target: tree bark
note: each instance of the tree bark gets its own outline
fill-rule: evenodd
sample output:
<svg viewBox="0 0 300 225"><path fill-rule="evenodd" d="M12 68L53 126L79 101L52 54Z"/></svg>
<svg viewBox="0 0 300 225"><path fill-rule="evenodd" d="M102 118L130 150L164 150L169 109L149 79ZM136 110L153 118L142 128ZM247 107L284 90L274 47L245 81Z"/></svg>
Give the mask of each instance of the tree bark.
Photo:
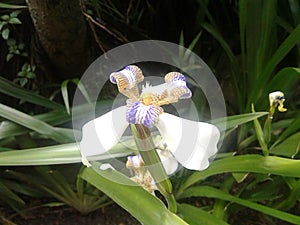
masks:
<svg viewBox="0 0 300 225"><path fill-rule="evenodd" d="M57 77L58 73L62 78L75 77L82 74L91 61L91 59L88 48L87 37L87 29L85 21L81 11L79 0L27 0L29 10L37 35L39 43L47 57L51 66L54 70Z"/></svg>

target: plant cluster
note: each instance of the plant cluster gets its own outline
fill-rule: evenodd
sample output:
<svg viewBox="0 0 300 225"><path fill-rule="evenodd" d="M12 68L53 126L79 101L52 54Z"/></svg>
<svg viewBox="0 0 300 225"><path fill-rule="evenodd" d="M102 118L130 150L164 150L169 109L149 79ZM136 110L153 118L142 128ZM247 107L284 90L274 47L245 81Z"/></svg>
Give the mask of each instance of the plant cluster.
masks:
<svg viewBox="0 0 300 225"><path fill-rule="evenodd" d="M85 87L76 78L64 81L55 94L61 93L62 102L55 101L51 98L37 94L34 90L26 88L26 83L37 76L34 65L27 62L15 76L14 83L0 76L0 94L18 99L23 103L39 106L44 109L43 113L32 111L23 112L10 105L0 104L0 204L9 206L24 216L29 210L23 197L28 196L32 198L49 198L47 206L68 205L85 214L115 202L129 212L139 221L144 224L241 224L239 215L254 210L266 224L278 224L278 221L293 224L300 224L300 152L300 117L299 113L300 47L300 2L296 0L284 1L268 0L210 1L187 1L196 8L193 26L184 26L172 34L181 45L186 45L204 59L215 73L223 89L229 116L212 121L215 125L227 122L222 149L207 169L200 171L193 171L183 169L169 180L173 187L171 193L162 193L168 204L134 183L132 179L113 169L100 170L101 162L92 162L93 167L84 167L81 163L81 156L79 147L75 141L74 132L79 136L82 130L73 130L70 126L73 112L81 120L89 120L83 112L91 106L92 102ZM87 13L100 24L111 23L112 30L107 33L121 41L141 39L147 37L164 39L164 34L153 33L153 25L147 23L148 18L153 23L160 16L155 13L161 5L171 10L175 3L155 3L148 1L145 5L140 1L104 1L86 0ZM16 6L0 3L0 7L12 11L1 15L0 24L1 37L8 44L7 62L16 56L28 57L23 44L18 42L10 37L11 29L22 24L18 17L20 9ZM104 154L101 160L105 161L114 156L124 160L131 151L120 144L115 144L110 151L110 157ZM73 83L80 91L85 101L82 105L70 105L69 83ZM205 111L201 89L195 88L192 99L200 113ZM99 100L97 104L97 113L102 114L111 106L113 100ZM165 10L166 16L171 24L168 30L177 23L174 12ZM134 145L134 140L125 139L126 145ZM143 206L136 203L143 200ZM135 135L142 135L135 130ZM203 198L211 201L202 202ZM183 53L182 57L189 57ZM168 34L166 40L170 40Z"/></svg>

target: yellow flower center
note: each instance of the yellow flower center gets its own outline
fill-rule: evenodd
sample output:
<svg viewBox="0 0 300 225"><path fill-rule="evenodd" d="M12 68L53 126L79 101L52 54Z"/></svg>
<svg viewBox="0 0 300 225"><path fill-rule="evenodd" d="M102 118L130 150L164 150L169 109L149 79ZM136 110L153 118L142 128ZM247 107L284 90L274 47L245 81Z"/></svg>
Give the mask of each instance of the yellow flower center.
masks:
<svg viewBox="0 0 300 225"><path fill-rule="evenodd" d="M145 94L144 93L141 97L142 100L141 100L144 105L148 106L152 104L153 102L153 95L149 93Z"/></svg>

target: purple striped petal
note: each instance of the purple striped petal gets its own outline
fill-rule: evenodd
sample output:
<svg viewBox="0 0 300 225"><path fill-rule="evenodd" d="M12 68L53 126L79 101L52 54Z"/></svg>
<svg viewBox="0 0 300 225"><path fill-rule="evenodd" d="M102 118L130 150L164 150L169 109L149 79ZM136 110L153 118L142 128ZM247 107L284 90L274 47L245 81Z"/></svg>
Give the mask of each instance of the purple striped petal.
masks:
<svg viewBox="0 0 300 225"><path fill-rule="evenodd" d="M186 79L184 75L178 72L171 72L165 75L165 81L166 83L180 81L186 82Z"/></svg>
<svg viewBox="0 0 300 225"><path fill-rule="evenodd" d="M178 72L171 72L165 75L165 82L167 83L168 89L168 94L171 101L175 101L175 102L179 99L186 99L191 98L192 94L190 90L187 86L186 83L186 79L184 75Z"/></svg>
<svg viewBox="0 0 300 225"><path fill-rule="evenodd" d="M139 92L137 86L137 84L143 81L144 77L140 68L136 66L132 65L128 65L130 66L127 66L122 70L118 72L115 72L110 75L110 81L115 84L117 84L119 92L128 97L128 98L132 98L137 99L139 96Z"/></svg>
<svg viewBox="0 0 300 225"><path fill-rule="evenodd" d="M136 66L132 65L128 65L130 66L126 66L123 70L116 72L115 72L110 75L110 81L115 84L124 88L129 88L129 89L136 85L138 83L142 81L144 77L140 68Z"/></svg>
<svg viewBox="0 0 300 225"><path fill-rule="evenodd" d="M149 105L147 106L138 101L134 101L128 100L127 102L127 106L128 108L126 114L126 119L128 123L133 124L141 124L149 128L153 127L156 123L158 120L159 115L164 111L161 107L154 105Z"/></svg>

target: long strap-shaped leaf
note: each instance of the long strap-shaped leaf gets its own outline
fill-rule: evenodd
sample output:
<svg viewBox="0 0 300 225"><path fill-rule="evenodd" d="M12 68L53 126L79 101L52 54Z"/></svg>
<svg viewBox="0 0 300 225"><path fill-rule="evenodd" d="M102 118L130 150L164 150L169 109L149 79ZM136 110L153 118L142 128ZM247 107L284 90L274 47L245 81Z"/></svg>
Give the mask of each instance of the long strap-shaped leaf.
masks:
<svg viewBox="0 0 300 225"><path fill-rule="evenodd" d="M209 225L228 225L228 223L227 223L221 219L216 217L203 209L199 208L196 207L188 204L183 203L179 205L178 209L180 214L189 224L198 225L204 225L202 224Z"/></svg>
<svg viewBox="0 0 300 225"><path fill-rule="evenodd" d="M76 163L81 162L81 156L78 143L70 143L68 144L57 145L37 148L26 149L24 150L12 150L0 152L0 166L25 166L48 165L65 164L72 163ZM104 154L97 156L98 157L90 160L105 160L119 157L123 157L131 153L133 149L125 148L122 143L115 145L112 149L109 150L109 154ZM129 142L125 142L129 144Z"/></svg>
<svg viewBox="0 0 300 225"><path fill-rule="evenodd" d="M300 25L298 25L294 30L282 43L278 48L263 70L259 80L260 85L254 88L248 100L248 109L252 103L255 102L254 100L262 96L257 95L259 94L258 89L267 84L268 80L272 74L276 67L281 61L291 50L295 45L300 43L300 38L299 40L300 32Z"/></svg>
<svg viewBox="0 0 300 225"><path fill-rule="evenodd" d="M57 103L46 98L31 91L29 91L20 87L8 80L2 77L0 77L0 92L7 95L29 102L34 104L43 106L47 108L56 109L63 109L63 105Z"/></svg>
<svg viewBox="0 0 300 225"><path fill-rule="evenodd" d="M300 224L300 217L295 215L294 215L278 210L262 205L243 199L236 197L215 188L207 186L196 186L198 187L193 187L186 190L180 196L180 198L193 197L204 197L221 199L227 201L233 202L244 206L261 212L263 213L280 219L294 224Z"/></svg>
<svg viewBox="0 0 300 225"><path fill-rule="evenodd" d="M187 225L187 223L177 216L169 211L161 201L157 198L132 181L127 177L120 173L111 169L104 170L98 169L101 164L97 163L92 163L92 167L84 169L80 176L85 180L103 192L111 198L118 204L126 210L138 220L145 225L161 224L168 225Z"/></svg>
<svg viewBox="0 0 300 225"><path fill-rule="evenodd" d="M251 155L247 155L235 156L217 160L212 163L209 168L203 171L194 172L184 183L180 188L179 193L183 192L187 188L199 181L213 175L229 172L251 172L267 174L271 173L272 174L285 176L292 177L300 177L300 160L296 160L284 158L273 156L269 156L265 157L260 155L253 154Z"/></svg>
<svg viewBox="0 0 300 225"><path fill-rule="evenodd" d="M0 116L21 125L47 137L55 140L59 142L60 143L66 143L74 140L74 135L72 130L68 129L59 128L53 127L46 123L31 116L27 114L10 107L2 104L0 104Z"/></svg>

